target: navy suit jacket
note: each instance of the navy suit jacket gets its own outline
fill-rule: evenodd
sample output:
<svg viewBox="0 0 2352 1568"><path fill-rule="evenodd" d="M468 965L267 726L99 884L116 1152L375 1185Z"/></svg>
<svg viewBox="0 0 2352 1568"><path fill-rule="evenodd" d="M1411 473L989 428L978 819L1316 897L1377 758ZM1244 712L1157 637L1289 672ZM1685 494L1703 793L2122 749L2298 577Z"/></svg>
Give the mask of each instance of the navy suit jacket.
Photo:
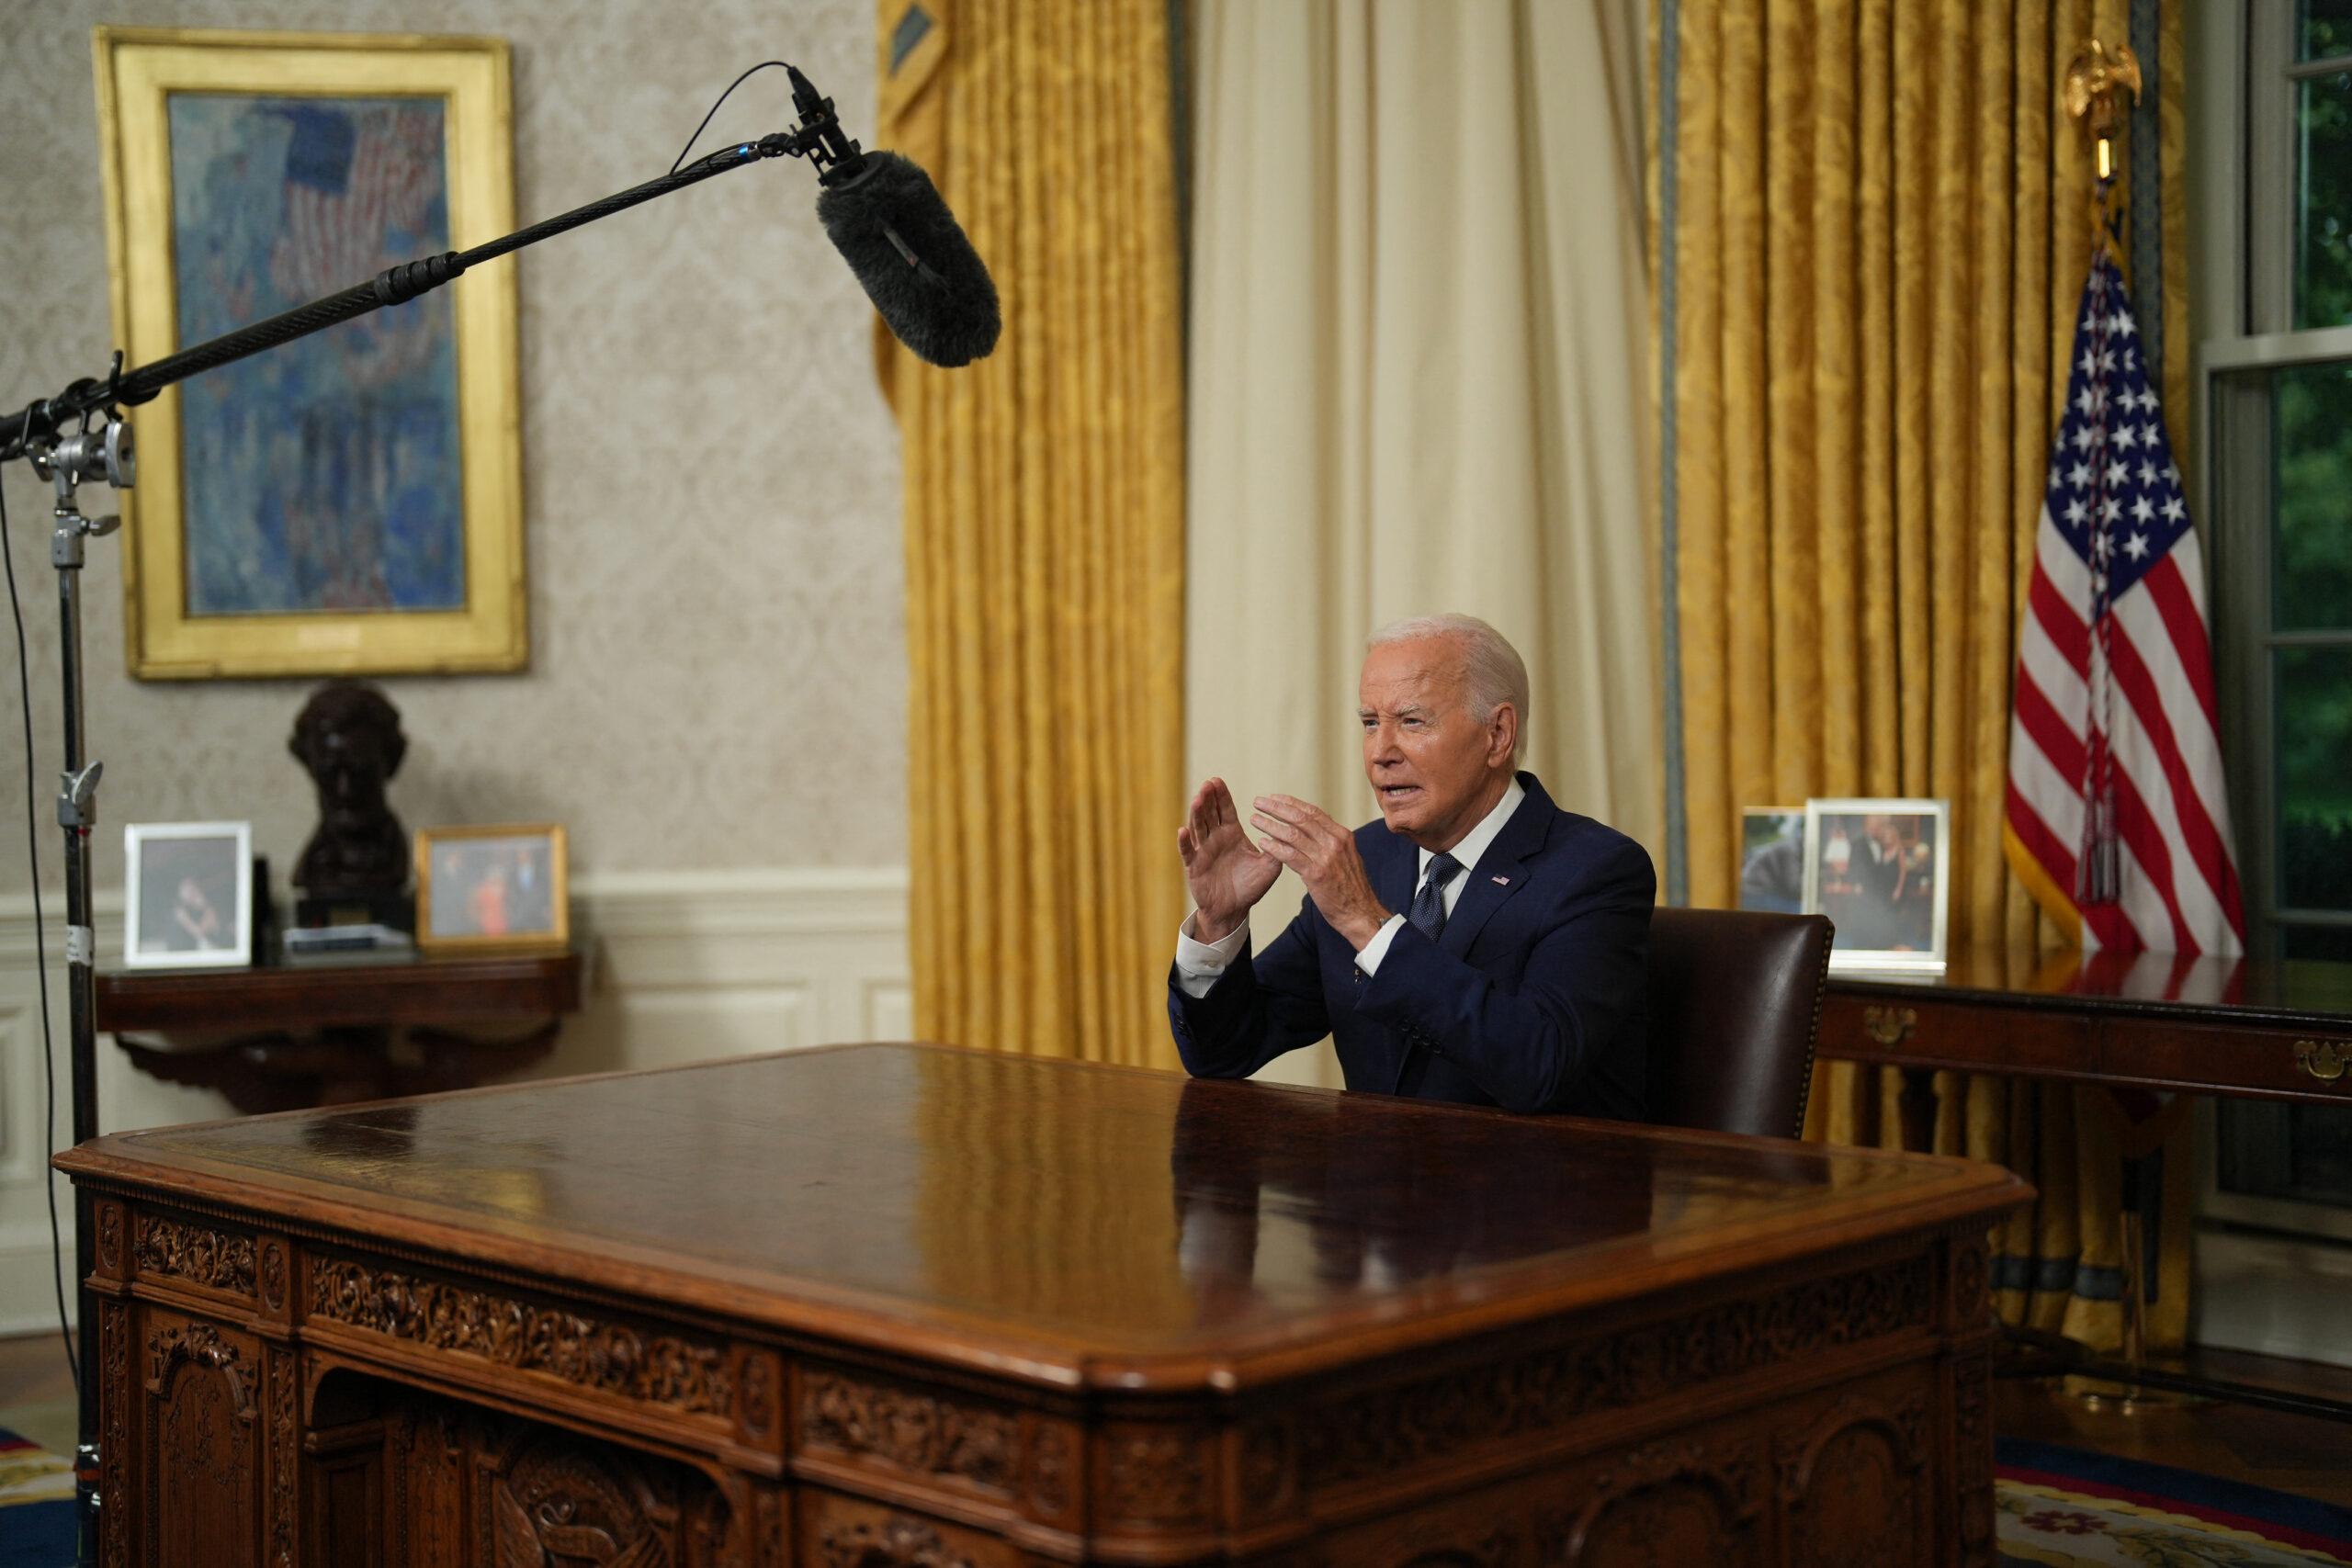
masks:
<svg viewBox="0 0 2352 1568"><path fill-rule="evenodd" d="M1481 1105L1637 1120L1646 1119L1646 942L1657 883L1648 854L1633 840L1590 818L1558 809L1532 773L1519 773L1526 796L1479 860L1435 943L1408 923L1398 930L1372 977L1355 967L1355 949L1326 922L1311 899L1261 956L1244 949L1204 998L1187 997L1171 964L1169 1012L1185 1067L1196 1077L1244 1077L1283 1053L1331 1035L1349 1088ZM1394 913L1408 909L1419 870L1416 845L1375 819L1353 835L1377 897Z"/></svg>

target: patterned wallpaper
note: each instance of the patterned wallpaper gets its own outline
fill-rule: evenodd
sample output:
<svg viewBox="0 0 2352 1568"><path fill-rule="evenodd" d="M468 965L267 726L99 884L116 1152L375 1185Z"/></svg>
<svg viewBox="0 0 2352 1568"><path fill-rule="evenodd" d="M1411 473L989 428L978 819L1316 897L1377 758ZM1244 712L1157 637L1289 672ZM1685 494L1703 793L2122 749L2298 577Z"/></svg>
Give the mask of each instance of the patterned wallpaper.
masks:
<svg viewBox="0 0 2352 1568"><path fill-rule="evenodd" d="M570 826L574 874L694 868L895 864L905 859L904 649L896 433L871 372L870 309L813 218L814 175L797 162L742 170L522 253L518 280L532 665L523 675L386 680L411 741L391 800L406 825L555 819ZM790 57L838 100L850 134L873 141L873 24L870 0L62 0L16 18L0 67L0 401L13 408L105 366L111 345L90 42L95 24L503 35L513 43L517 221L544 218L662 173L727 82L763 58ZM84 589L91 751L107 762L96 859L99 888L119 887L123 822L247 818L280 886L316 818L309 781L285 743L311 682L135 682L124 674L119 537L95 543ZM52 806L59 744L55 578L47 562L47 490L20 464L6 473L11 547L28 618L43 886L62 898ZM22 891L21 739L14 692L0 693L0 891ZM771 71L739 88L699 146L788 126L788 86Z"/></svg>

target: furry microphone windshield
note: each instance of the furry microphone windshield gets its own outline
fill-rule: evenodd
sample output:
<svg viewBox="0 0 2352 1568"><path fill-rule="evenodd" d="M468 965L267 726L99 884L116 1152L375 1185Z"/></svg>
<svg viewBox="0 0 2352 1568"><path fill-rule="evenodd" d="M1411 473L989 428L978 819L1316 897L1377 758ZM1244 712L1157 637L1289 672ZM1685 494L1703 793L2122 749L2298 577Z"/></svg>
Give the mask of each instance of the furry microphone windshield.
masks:
<svg viewBox="0 0 2352 1568"><path fill-rule="evenodd" d="M924 361L945 367L961 367L991 352L1001 332L1000 306L993 282L963 231L922 168L898 153L877 152L864 153L862 169L840 184L824 187L818 196L817 211L824 229L895 335Z"/></svg>

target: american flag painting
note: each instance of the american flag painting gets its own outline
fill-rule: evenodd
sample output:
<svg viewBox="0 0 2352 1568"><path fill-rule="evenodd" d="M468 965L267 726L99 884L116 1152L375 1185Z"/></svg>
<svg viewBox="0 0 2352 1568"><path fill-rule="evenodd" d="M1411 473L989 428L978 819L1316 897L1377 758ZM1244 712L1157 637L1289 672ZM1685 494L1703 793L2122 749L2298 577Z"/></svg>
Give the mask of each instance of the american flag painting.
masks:
<svg viewBox="0 0 2352 1568"><path fill-rule="evenodd" d="M2015 680L2005 840L2012 866L2052 916L2075 931L2082 947L2216 955L2242 953L2245 929L2222 764L2201 556L2124 281L2105 244L2095 254L2078 317L2065 411L2052 452Z"/></svg>
<svg viewBox="0 0 2352 1568"><path fill-rule="evenodd" d="M192 379L179 389L184 484L186 610L189 618L373 611L462 611L468 604L459 391L452 297L440 291ZM446 110L439 98L310 97L175 93L169 99L175 311L179 344L196 343L368 280L389 265L450 249Z"/></svg>

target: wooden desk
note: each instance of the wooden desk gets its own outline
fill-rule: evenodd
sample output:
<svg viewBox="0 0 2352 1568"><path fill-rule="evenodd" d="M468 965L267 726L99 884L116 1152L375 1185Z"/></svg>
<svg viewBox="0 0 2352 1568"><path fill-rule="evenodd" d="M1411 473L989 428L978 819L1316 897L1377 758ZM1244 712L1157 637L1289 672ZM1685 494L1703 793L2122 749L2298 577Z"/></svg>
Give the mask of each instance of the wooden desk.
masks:
<svg viewBox="0 0 2352 1568"><path fill-rule="evenodd" d="M160 1079L217 1089L240 1111L260 1112L468 1088L516 1071L543 1056L553 1044L562 1018L581 1007L583 963L578 950L503 954L422 955L348 963L319 962L208 969L101 969L95 977L96 1027L117 1033L119 1045L140 1069Z"/></svg>
<svg viewBox="0 0 2352 1568"><path fill-rule="evenodd" d="M1031 1563L1282 1563L1293 1568L1500 1568L1535 1564L1992 1562L1987 1227L2030 1191L1995 1167L899 1045L870 1045L107 1136L57 1160L96 1200L105 1562L111 1566L605 1563L847 1568L1006 1568Z"/></svg>

